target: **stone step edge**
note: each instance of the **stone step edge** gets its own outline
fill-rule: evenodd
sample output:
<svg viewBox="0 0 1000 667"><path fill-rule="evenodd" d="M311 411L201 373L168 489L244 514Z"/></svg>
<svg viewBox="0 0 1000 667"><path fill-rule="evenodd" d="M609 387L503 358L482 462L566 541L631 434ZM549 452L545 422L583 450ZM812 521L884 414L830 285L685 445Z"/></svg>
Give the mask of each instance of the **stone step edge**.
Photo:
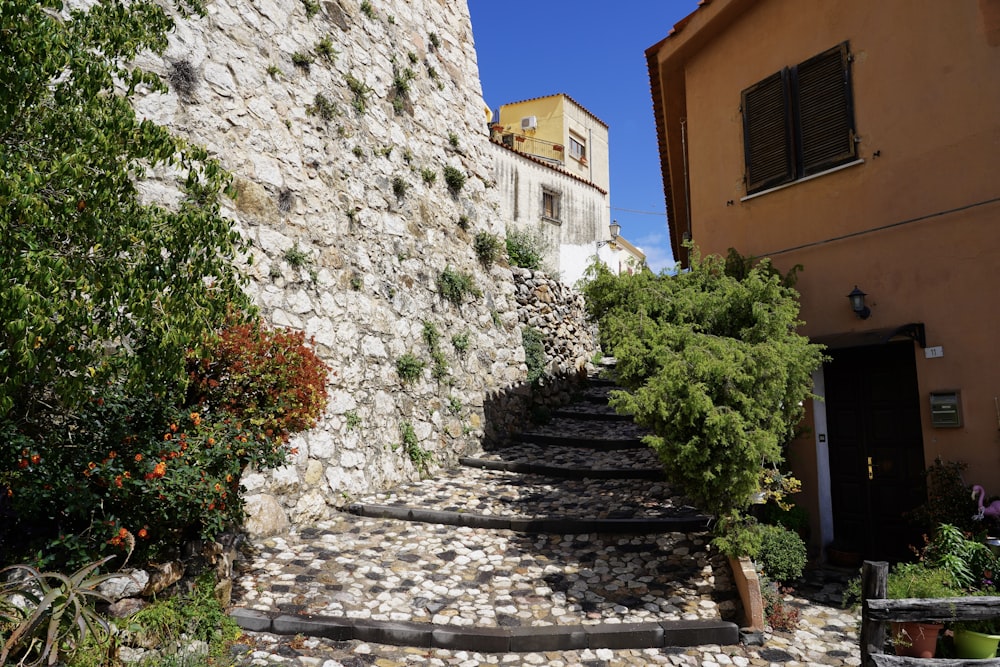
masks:
<svg viewBox="0 0 1000 667"><path fill-rule="evenodd" d="M512 436L512 440L530 444L551 445L605 451L611 451L647 448L646 444L639 438L620 439L588 438L577 436L568 436L524 433Z"/></svg>
<svg viewBox="0 0 1000 667"><path fill-rule="evenodd" d="M530 463L492 460L473 457L459 457L459 465L475 468L570 479L625 479L648 480L662 480L666 478L663 469L627 468L577 468Z"/></svg>
<svg viewBox="0 0 1000 667"><path fill-rule="evenodd" d="M557 409L551 414L555 417L566 419L574 419L579 421L594 422L592 421L605 422L629 422L633 421L633 415L613 413L563 409Z"/></svg>
<svg viewBox="0 0 1000 667"><path fill-rule="evenodd" d="M238 607L231 610L229 615L243 630L281 635L301 635L326 638L336 641L355 640L389 645L456 650L470 650L482 653L515 653L593 649L641 649L673 646L734 645L739 642L739 632L735 623L718 620L664 621L657 623L636 623L525 627L484 627L441 625L408 621L392 621L298 614L281 614Z"/></svg>
<svg viewBox="0 0 1000 667"><path fill-rule="evenodd" d="M349 513L359 516L495 530L509 530L522 533L579 534L599 533L612 534L657 534L671 532L700 532L707 529L709 517L702 515L679 517L629 519L597 519L558 517L507 517L443 510L426 509L405 506L353 503L346 508Z"/></svg>

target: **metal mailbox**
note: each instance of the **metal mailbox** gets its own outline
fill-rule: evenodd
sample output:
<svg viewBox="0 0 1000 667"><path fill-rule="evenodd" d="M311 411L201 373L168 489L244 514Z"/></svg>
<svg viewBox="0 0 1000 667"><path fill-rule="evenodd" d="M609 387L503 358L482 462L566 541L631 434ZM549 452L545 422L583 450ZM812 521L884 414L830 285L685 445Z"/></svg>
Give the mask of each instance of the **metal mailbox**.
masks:
<svg viewBox="0 0 1000 667"><path fill-rule="evenodd" d="M930 393L931 421L932 426L938 428L958 428L962 426L962 420L960 402L960 391L941 391Z"/></svg>

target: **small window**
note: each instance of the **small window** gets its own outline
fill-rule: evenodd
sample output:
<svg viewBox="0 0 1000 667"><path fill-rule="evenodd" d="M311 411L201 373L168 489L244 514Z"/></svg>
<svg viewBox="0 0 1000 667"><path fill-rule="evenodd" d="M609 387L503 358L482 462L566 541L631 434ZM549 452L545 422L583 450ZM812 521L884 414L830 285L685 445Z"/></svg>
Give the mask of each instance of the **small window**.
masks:
<svg viewBox="0 0 1000 667"><path fill-rule="evenodd" d="M742 96L747 194L753 193L814 174L855 159L856 153L848 42L843 43L791 68L786 68L744 90Z"/></svg>
<svg viewBox="0 0 1000 667"><path fill-rule="evenodd" d="M570 155L578 160L586 160L586 147L584 139L578 139L570 135L569 139Z"/></svg>
<svg viewBox="0 0 1000 667"><path fill-rule="evenodd" d="M542 216L549 219L560 220L560 194L547 190L543 190L542 197Z"/></svg>

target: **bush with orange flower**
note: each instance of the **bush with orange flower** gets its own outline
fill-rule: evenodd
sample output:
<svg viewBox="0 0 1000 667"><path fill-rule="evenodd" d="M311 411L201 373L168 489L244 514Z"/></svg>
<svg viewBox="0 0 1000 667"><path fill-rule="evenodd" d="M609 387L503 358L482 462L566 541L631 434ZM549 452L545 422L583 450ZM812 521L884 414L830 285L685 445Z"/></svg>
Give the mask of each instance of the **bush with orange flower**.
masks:
<svg viewBox="0 0 1000 667"><path fill-rule="evenodd" d="M312 427L326 406L326 367L299 333L272 330L260 324L232 324L188 360L189 386L186 399L177 404L163 397L177 394L149 386L145 392L125 391L121 385L110 386L64 423L52 424L43 439L27 436L10 423L0 424L0 460L12 463L0 509L7 530L0 529L0 550L12 558L50 554L58 562L77 563L101 554L123 552L129 545L124 535L135 536L136 557L165 554L192 537L212 538L244 518L239 479L247 465L266 470L288 462L288 434Z"/></svg>

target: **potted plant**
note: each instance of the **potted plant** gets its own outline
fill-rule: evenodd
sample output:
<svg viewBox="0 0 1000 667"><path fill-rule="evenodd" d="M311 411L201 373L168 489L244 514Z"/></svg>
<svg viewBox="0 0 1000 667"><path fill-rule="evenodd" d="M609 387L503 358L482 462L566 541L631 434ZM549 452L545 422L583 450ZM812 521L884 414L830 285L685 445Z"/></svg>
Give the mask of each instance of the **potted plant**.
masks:
<svg viewBox="0 0 1000 667"><path fill-rule="evenodd" d="M947 570L919 562L917 563L900 563L892 567L887 578L887 598L892 599L923 598L941 598L954 597L963 593L954 584L952 577ZM891 622L891 638L896 654L902 656L925 658L933 658L936 650L937 638L944 625L939 623L907 622Z"/></svg>

